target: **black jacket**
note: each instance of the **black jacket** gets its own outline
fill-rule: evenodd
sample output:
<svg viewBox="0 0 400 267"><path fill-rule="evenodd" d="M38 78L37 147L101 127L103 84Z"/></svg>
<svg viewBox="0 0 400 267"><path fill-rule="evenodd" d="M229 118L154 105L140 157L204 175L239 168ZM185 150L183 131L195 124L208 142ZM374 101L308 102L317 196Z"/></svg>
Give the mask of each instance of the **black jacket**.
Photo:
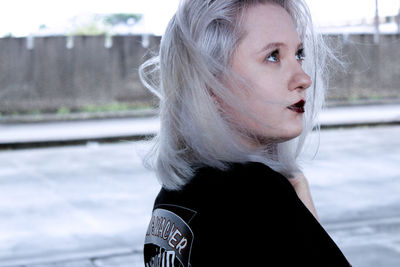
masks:
<svg viewBox="0 0 400 267"><path fill-rule="evenodd" d="M223 171L212 168L200 168L189 184L179 191L168 191L162 188L155 202L153 215L146 234L144 250L145 266L246 266L325 266L350 266L340 250L298 197L289 181L280 174L260 163L247 163L245 164L233 164L229 170Z"/></svg>

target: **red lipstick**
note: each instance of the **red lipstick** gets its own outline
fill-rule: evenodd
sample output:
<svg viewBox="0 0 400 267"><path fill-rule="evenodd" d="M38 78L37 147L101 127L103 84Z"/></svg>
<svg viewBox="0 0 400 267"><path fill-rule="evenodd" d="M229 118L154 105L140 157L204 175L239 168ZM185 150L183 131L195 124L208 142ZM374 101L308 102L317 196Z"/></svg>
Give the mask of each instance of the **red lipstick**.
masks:
<svg viewBox="0 0 400 267"><path fill-rule="evenodd" d="M299 113L303 113L305 112L304 108L305 104L305 101L303 100L301 100L296 103L290 106L288 106L288 110L289 109L295 112Z"/></svg>

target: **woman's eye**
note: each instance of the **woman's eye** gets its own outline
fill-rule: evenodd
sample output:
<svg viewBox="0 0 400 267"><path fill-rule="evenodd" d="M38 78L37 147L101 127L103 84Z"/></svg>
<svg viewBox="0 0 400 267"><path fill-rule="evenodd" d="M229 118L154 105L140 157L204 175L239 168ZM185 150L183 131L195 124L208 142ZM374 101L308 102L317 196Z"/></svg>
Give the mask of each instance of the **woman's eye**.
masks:
<svg viewBox="0 0 400 267"><path fill-rule="evenodd" d="M300 49L297 53L296 56L296 60L302 61L305 60L305 56L304 49Z"/></svg>
<svg viewBox="0 0 400 267"><path fill-rule="evenodd" d="M266 57L266 61L273 62L278 62L279 60L279 51L277 50L275 51L273 51L270 55Z"/></svg>

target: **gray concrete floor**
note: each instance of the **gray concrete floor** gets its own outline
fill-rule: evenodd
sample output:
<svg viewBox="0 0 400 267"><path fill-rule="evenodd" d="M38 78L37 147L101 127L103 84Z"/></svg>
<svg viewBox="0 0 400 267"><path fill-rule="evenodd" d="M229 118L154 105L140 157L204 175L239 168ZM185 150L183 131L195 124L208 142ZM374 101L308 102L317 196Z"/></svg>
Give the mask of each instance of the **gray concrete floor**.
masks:
<svg viewBox="0 0 400 267"><path fill-rule="evenodd" d="M321 143L317 158L313 162L305 164L305 173L309 178L314 198L322 223L354 266L368 267L379 266L400 266L400 126L391 127L359 128L340 130L326 130L321 133Z"/></svg>
<svg viewBox="0 0 400 267"><path fill-rule="evenodd" d="M143 266L141 252L145 229L149 220L153 200L159 189L159 185L153 174L142 166L141 157L149 147L147 142L124 142L116 144L99 145L93 142L83 146L7 151L0 151L0 266L52 267L57 266L79 267L88 266ZM304 171L310 181L312 192L322 223L354 266L366 267L387 266L400 266L400 125L386 127L322 130L320 137L319 151L315 160L309 160L315 149L308 150L304 159Z"/></svg>
<svg viewBox="0 0 400 267"><path fill-rule="evenodd" d="M158 117L132 117L128 118L115 118L91 120L48 121L44 121L33 123L5 123L0 119L0 148L10 145L11 147L20 144L30 144L31 147L35 147L39 143L49 143L53 142L66 143L79 140L83 141L110 138L117 140L123 140L127 137L150 135L156 133L159 128L159 121ZM320 115L320 119L321 127L327 128L332 127L342 126L352 127L360 125L400 124L400 104L393 104L389 105L344 106L328 108L323 110Z"/></svg>

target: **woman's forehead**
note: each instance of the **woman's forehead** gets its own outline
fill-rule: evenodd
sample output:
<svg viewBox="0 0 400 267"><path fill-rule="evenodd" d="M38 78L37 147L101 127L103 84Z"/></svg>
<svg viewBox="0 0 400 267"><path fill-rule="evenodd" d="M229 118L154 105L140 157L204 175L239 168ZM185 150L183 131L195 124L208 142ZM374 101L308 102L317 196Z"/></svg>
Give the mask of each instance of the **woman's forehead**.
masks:
<svg viewBox="0 0 400 267"><path fill-rule="evenodd" d="M296 29L293 19L285 9L278 5L269 3L265 4L259 4L249 7L246 11L244 18L243 18L241 27L243 28L244 34L243 42L247 42L251 46L260 51L270 44L274 43L278 43L286 45L292 45L297 47L302 43Z"/></svg>

